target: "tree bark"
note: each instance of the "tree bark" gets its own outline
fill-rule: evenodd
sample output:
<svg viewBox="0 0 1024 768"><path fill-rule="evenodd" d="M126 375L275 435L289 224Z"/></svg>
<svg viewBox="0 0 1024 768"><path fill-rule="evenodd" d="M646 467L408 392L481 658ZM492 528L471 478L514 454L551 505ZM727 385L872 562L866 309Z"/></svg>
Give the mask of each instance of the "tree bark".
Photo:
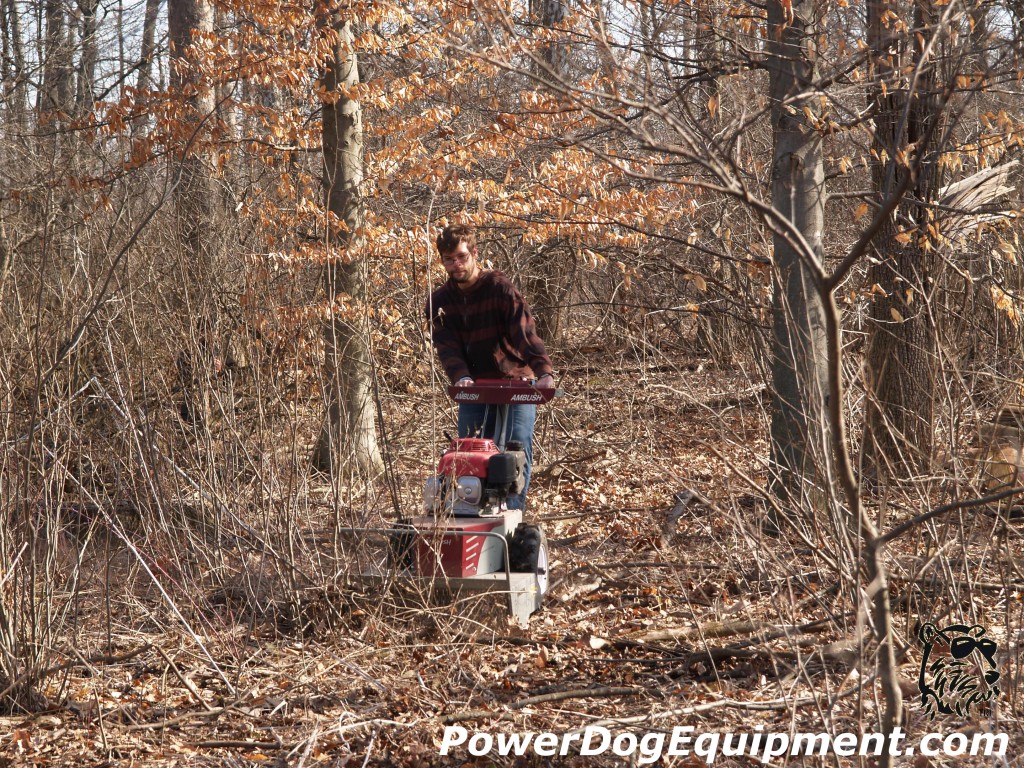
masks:
<svg viewBox="0 0 1024 768"><path fill-rule="evenodd" d="M327 381L327 417L314 451L313 466L320 471L334 472L347 465L369 475L384 466L377 443L374 413L373 378L367 310L367 261L361 254L363 215L360 187L363 180L363 135L361 103L348 95L360 81L351 20L334 11L323 23L332 48L322 78L324 97L322 131L323 161L323 184L328 221L325 245L331 255L325 270L325 291L331 310L325 329L325 377Z"/></svg>
<svg viewBox="0 0 1024 768"><path fill-rule="evenodd" d="M869 2L869 43L873 52L872 100L876 109L873 180L879 205L900 189L907 173L912 174L906 198L898 205L896 217L888 217L875 240L875 256L868 271L868 284L873 292L866 359L865 471L877 481L884 477L912 475L927 468L932 452L937 333L929 308L937 257L926 228L934 216L930 205L936 193L936 167L929 147L940 112L933 65L925 61L913 90L899 89L896 82L903 69L917 68L923 54L920 41L915 41L912 55L903 57L882 18L892 8L888 0ZM931 25L927 7L916 3L914 28L929 30Z"/></svg>
<svg viewBox="0 0 1024 768"><path fill-rule="evenodd" d="M705 274L716 274L720 284L714 285L702 299L697 328L697 340L704 352L710 354L720 366L729 366L733 364L737 352L743 353L749 349L749 330L727 309L733 293L741 291L741 281L734 262L709 255L695 255L697 268ZM695 128L709 147L717 143L723 121L720 106L721 90L718 78L722 55L721 44L716 29L715 0L698 0L693 6L695 79L689 111L695 121ZM713 214L722 226L729 206L723 206Z"/></svg>
<svg viewBox="0 0 1024 768"><path fill-rule="evenodd" d="M143 24L140 54L136 84L136 93L137 113L132 122L134 128L144 134L148 131L150 119L148 110L145 106L148 99L147 92L155 88L152 76L153 63L156 53L156 47L155 38L161 0L146 0Z"/></svg>
<svg viewBox="0 0 1024 768"><path fill-rule="evenodd" d="M194 73L194 57L191 49L193 38L198 34L211 33L213 26L212 6L205 0L168 0L168 23L172 58L171 87L183 95L184 121L187 132L183 135L186 145L179 150L179 159L184 170L181 186L184 192L177 199L186 205L184 213L206 213L208 205L207 195L199 192L205 183L202 165L196 157L204 121L208 120L214 111L213 90ZM195 221L188 229L189 235L185 240L190 246L201 242L201 221Z"/></svg>
<svg viewBox="0 0 1024 768"><path fill-rule="evenodd" d="M817 113L818 101L813 89L817 72L816 36L820 30L819 9L813 0L794 2L790 8L775 0L768 4L771 117L773 132L772 205L781 218L790 223L793 231L774 230L774 291L773 306L771 459L774 469L772 491L795 504L816 499L830 477L826 414L828 401L827 338L823 301L815 282L813 264L821 264L825 193L821 138L807 115Z"/></svg>
<svg viewBox="0 0 1024 768"><path fill-rule="evenodd" d="M538 335L549 343L556 342L560 337L565 315L564 305L570 293L570 284L574 271L572 250L565 238L556 237L535 249L529 259L522 279L524 292L530 297ZM563 42L556 42L544 47L533 68L535 79L541 83L548 80L561 81L565 78L568 55L567 45ZM564 0L530 0L530 13L542 27L551 28L565 19L567 12Z"/></svg>
<svg viewBox="0 0 1024 768"><path fill-rule="evenodd" d="M160 5L160 0L146 0L140 58L136 88L140 91L145 91L153 87L152 76L152 66L156 50L155 35Z"/></svg>
<svg viewBox="0 0 1024 768"><path fill-rule="evenodd" d="M81 52L78 70L78 78L76 94L76 115L80 117L90 113L93 109L94 95L95 71L98 57L97 34L97 20L96 15L99 5L99 0L84 0L79 6L82 14L81 23Z"/></svg>
<svg viewBox="0 0 1024 768"><path fill-rule="evenodd" d="M202 279L208 277L210 257L206 234L209 230L212 213L212 193L209 174L200 154L205 123L210 120L215 108L213 90L195 76L191 48L194 35L212 32L213 12L211 4L205 0L168 0L168 26L172 52L171 83L173 89L184 96L183 144L176 157L180 178L174 197L179 235L188 262L185 270L189 289L198 287Z"/></svg>
<svg viewBox="0 0 1024 768"><path fill-rule="evenodd" d="M25 127L28 101L26 91L25 59L19 15L14 0L0 0L0 21L3 25L3 95L12 117L11 122L21 130Z"/></svg>
<svg viewBox="0 0 1024 768"><path fill-rule="evenodd" d="M212 235L214 228L214 193L208 168L202 156L205 135L215 107L212 89L196 74L193 44L194 36L211 32L213 28L213 9L209 0L168 0L168 29L171 48L171 88L181 99L181 143L176 149L174 160L178 182L173 193L175 216L181 250L182 280L180 301L194 323L185 336L191 339L193 348L183 348L178 359L178 370L183 392L180 410L185 421L197 427L205 426L209 420L209 377L212 361L209 352L212 347L215 309L212 297L213 278Z"/></svg>
<svg viewBox="0 0 1024 768"><path fill-rule="evenodd" d="M562 22L566 18L567 12L564 0L529 0L531 15L539 19L541 25L547 28L551 28L555 25ZM543 57L545 63L553 73L561 75L565 67L566 47L564 43L555 43L544 48Z"/></svg>
<svg viewBox="0 0 1024 768"><path fill-rule="evenodd" d="M70 111L72 90L71 83L72 70L70 58L71 53L68 37L68 26L63 4L58 0L47 0L44 7L45 27L45 40L42 87L39 93L39 104L40 120L42 124L61 121L66 118Z"/></svg>

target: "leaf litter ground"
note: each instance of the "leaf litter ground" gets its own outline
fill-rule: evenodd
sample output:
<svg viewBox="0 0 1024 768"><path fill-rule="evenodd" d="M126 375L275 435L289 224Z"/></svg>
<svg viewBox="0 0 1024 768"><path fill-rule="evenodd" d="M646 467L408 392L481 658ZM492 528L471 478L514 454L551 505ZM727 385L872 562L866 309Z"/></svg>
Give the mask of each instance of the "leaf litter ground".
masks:
<svg viewBox="0 0 1024 768"><path fill-rule="evenodd" d="M463 765L626 765L622 757L569 755L558 758L438 755L438 745L448 723L486 732L570 732L592 725L640 735L689 724L700 732L804 731L859 732L876 729L880 699L868 622L814 548L796 535L767 536L759 490L765 482L766 420L763 392L744 377L696 363L682 370L649 374L638 383L634 373L578 374L563 382L570 395L541 412L531 505L551 545L553 589L526 631L511 624L498 596L426 597L400 586L368 591L335 576L330 589L307 589L308 604L296 608L293 590L209 587L201 580L184 581L175 598L185 615L176 615L123 552L86 584L76 605L79 641L57 654L45 693L70 705L39 714L9 715L0 722L0 765L188 766L307 765L396 766ZM946 731L1008 731L1011 755L1022 753L1018 675L1022 603L1012 575L1000 584L970 591L968 609L1000 639L1006 684L996 706L941 724ZM451 411L431 391L394 398L387 413L401 504L413 504L451 425ZM920 543L893 547L892 561L908 732L932 730L918 707L915 606L928 597ZM994 559L977 553L993 541L991 524L961 525L963 572ZM900 758L912 766L1010 764L981 758ZM791 757L790 765L855 765L856 759ZM388 515L382 494L365 503L369 522ZM313 548L337 538L325 528L301 532ZM104 592L110 579L140 585L127 596ZM753 765L751 758L718 758L715 765ZM661 765L698 765L702 759L664 758ZM1020 526L1010 523L1002 532L1019 547ZM339 573L339 560L323 552L323 561ZM676 494L696 492L686 504Z"/></svg>

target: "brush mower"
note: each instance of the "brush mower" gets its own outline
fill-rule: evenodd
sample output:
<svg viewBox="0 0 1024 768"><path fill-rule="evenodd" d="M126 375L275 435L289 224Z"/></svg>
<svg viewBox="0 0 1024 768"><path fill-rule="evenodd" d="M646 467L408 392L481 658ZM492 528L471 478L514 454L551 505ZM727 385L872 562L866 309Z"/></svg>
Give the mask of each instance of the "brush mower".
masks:
<svg viewBox="0 0 1024 768"><path fill-rule="evenodd" d="M418 580L433 589L455 592L490 591L507 592L511 616L524 628L531 614L539 609L549 584L547 541L540 526L523 521L523 511L506 507L510 497L523 491L526 456L521 443L507 440L510 404L543 404L562 394L561 389L537 387L533 382L520 380L479 380L469 386L448 387L448 393L456 402L482 404L494 411L494 435L451 439L437 466L437 472L426 481L421 515L400 522L386 532L388 543L387 569L362 574L366 578L382 581L391 578ZM344 529L356 533L372 529Z"/></svg>

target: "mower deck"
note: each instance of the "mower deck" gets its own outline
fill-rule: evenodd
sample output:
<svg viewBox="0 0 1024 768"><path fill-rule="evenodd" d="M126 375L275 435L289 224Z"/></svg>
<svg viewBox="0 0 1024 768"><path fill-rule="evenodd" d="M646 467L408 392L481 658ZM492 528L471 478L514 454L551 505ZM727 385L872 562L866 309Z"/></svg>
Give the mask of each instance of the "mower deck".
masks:
<svg viewBox="0 0 1024 768"><path fill-rule="evenodd" d="M424 588L428 594L435 593L454 595L460 593L479 593L490 592L507 594L510 614L522 629L528 628L530 615L540 609L542 596L534 575L527 573L491 573L468 577L422 576L399 573L383 568L370 568L358 575L359 581L368 586L381 586L398 580Z"/></svg>
<svg viewBox="0 0 1024 768"><path fill-rule="evenodd" d="M440 593L446 594L495 592L507 594L510 613L521 628L528 628L529 616L541 608L546 582L539 579L537 573L509 571L507 555L508 546L504 534L493 532L482 532L438 525L434 532L436 541L449 537L484 538L495 541L501 550L504 566L493 572L468 575L447 575L441 566L440 551L433 567L424 567L426 559L419 546L409 552L414 562L403 566L392 563L385 565L367 564L352 576L363 585L373 587L386 585L399 581L420 587L428 594ZM338 534L384 535L385 540L404 530L393 528L340 528ZM520 513L516 512L512 515L514 521L520 519Z"/></svg>

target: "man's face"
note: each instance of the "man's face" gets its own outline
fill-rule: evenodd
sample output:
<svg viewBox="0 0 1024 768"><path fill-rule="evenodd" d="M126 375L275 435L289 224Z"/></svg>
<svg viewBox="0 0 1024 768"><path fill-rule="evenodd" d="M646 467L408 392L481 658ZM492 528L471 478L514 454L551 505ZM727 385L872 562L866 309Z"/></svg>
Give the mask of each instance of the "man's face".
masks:
<svg viewBox="0 0 1024 768"><path fill-rule="evenodd" d="M442 258L442 263L448 275L458 284L463 287L467 287L475 281L479 274L479 267L476 249L470 250L465 242L460 242L455 249L445 254Z"/></svg>

